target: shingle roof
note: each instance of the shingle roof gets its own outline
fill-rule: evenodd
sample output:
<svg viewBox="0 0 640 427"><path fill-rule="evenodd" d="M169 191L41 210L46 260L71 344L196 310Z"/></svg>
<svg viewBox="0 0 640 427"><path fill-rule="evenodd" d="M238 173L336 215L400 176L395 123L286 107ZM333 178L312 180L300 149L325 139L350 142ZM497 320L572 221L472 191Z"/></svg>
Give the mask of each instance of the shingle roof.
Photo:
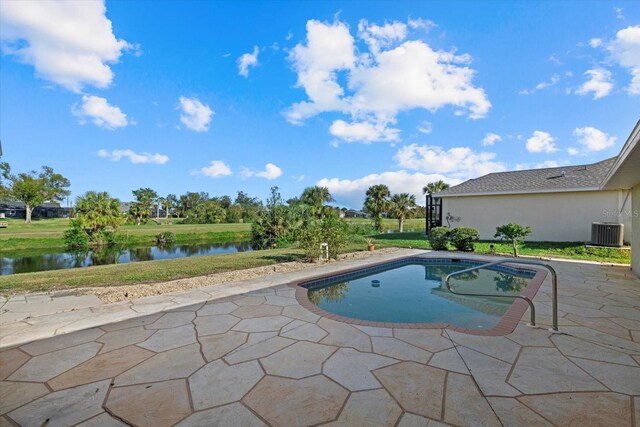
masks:
<svg viewBox="0 0 640 427"><path fill-rule="evenodd" d="M484 194L498 194L527 193L563 191L576 191L598 188L615 162L615 157L592 164L571 166L493 173L469 180L438 193L436 197Z"/></svg>

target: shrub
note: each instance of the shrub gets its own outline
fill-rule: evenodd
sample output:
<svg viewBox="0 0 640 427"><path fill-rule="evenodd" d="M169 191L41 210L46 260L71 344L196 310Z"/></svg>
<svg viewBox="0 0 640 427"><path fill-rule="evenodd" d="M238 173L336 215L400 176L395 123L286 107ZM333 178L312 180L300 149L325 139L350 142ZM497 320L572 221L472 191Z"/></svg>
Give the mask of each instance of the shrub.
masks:
<svg viewBox="0 0 640 427"><path fill-rule="evenodd" d="M496 234L493 236L502 240L506 240L511 241L513 249L513 253L516 258L518 255L518 246L524 242L524 239L532 233L531 227L527 226L523 226L516 223L509 223L496 228Z"/></svg>
<svg viewBox="0 0 640 427"><path fill-rule="evenodd" d="M428 239L432 249L437 250L447 250L447 242L448 244L450 230L446 227L435 227L430 230Z"/></svg>
<svg viewBox="0 0 640 427"><path fill-rule="evenodd" d="M461 251L474 251L474 242L479 240L480 235L477 229L470 227L456 227L450 231L449 235L451 243L455 246L455 248Z"/></svg>
<svg viewBox="0 0 640 427"><path fill-rule="evenodd" d="M300 247L304 250L307 260L312 261L318 260L322 254L321 243L328 243L329 258L333 259L337 259L340 250L346 245L349 234L349 228L347 223L335 214L329 214L320 220L309 223L302 228L300 235Z"/></svg>
<svg viewBox="0 0 640 427"><path fill-rule="evenodd" d="M368 236L378 232L372 224L348 223L349 229L349 233L354 236Z"/></svg>
<svg viewBox="0 0 640 427"><path fill-rule="evenodd" d="M160 233L155 236L155 241L156 245L161 247L174 244L176 240L175 234L169 231L167 232Z"/></svg>
<svg viewBox="0 0 640 427"><path fill-rule="evenodd" d="M78 221L74 219L75 220L71 220L69 227L64 233L64 240L67 248L72 249L77 249L84 248L88 247L89 243L89 238L84 228L80 225Z"/></svg>

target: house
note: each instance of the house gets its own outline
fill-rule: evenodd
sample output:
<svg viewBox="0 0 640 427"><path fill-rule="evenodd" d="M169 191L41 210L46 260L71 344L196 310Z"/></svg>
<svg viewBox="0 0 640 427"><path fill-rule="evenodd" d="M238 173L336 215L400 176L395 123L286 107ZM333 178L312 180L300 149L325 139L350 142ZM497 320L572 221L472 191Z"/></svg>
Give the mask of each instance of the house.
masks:
<svg viewBox="0 0 640 427"><path fill-rule="evenodd" d="M511 222L532 226L533 232L528 241L546 241L589 242L591 238L591 223L596 222L610 222L624 224L624 241L631 242L634 271L640 272L640 149L638 145L640 126L639 120L618 156L592 164L572 166L493 173L474 179L469 180L433 195L442 202L442 214L435 225L442 225L442 217L454 218L451 226L470 226L479 230L482 239L493 239L497 226Z"/></svg>
<svg viewBox="0 0 640 427"><path fill-rule="evenodd" d="M32 213L32 218L70 218L73 208L61 207L59 203L55 202L47 202L35 207ZM19 218L24 219L26 216L26 211L25 204L21 202L5 201L0 201L0 214L4 214L4 218Z"/></svg>
<svg viewBox="0 0 640 427"><path fill-rule="evenodd" d="M370 216L366 213L361 211L351 210L347 210L344 215L344 217L349 218L367 218Z"/></svg>
<svg viewBox="0 0 640 427"><path fill-rule="evenodd" d="M631 223L631 231L630 235L631 249L631 262L632 270L640 277L640 142L640 122L639 120L634 129L622 149L616 160L604 180L601 187L603 191L609 191L622 190L630 194L630 203L624 205L622 213L624 218L630 219Z"/></svg>

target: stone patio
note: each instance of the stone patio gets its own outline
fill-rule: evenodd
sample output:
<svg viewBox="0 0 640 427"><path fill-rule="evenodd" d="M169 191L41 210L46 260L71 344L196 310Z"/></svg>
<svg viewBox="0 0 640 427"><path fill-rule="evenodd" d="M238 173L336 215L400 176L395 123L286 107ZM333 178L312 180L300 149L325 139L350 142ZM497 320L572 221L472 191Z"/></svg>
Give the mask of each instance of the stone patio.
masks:
<svg viewBox="0 0 640 427"><path fill-rule="evenodd" d="M640 421L640 282L628 269L570 262L552 262L560 276L560 335L525 326L528 312L512 334L495 337L468 335L445 329L378 328L345 324L307 311L296 302L294 289L281 282L291 277L270 278L261 284L238 284L239 294L229 295L214 287L172 297L173 305L160 298L138 306L144 315L106 324L104 314L118 313L120 309L104 306L93 316L67 318L69 312L41 316L35 325L13 327L9 333L2 332L4 350L0 354L0 425L49 426L239 426L295 426L300 425L397 426L480 425L637 426ZM551 313L549 280L545 281L535 299L539 324L549 326ZM36 341L31 340L52 332L45 327L45 317L62 317L57 336ZM90 322L97 317L104 320L99 326Z"/></svg>

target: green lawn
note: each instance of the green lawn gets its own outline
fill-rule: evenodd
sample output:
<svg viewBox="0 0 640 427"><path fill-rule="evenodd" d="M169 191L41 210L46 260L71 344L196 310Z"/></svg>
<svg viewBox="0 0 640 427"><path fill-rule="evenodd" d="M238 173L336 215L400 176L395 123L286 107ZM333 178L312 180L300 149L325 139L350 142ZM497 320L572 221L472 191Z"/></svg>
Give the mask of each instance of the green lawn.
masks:
<svg viewBox="0 0 640 427"><path fill-rule="evenodd" d="M91 286L112 286L141 283L160 282L233 270L238 270L269 265L296 260L303 258L303 252L295 249L270 250L206 256L198 256L174 259L99 266L84 268L60 270L0 276L0 293L5 295L16 292L29 292L46 291Z"/></svg>
<svg viewBox="0 0 640 427"><path fill-rule="evenodd" d="M520 255L545 257L564 258L628 264L630 263L630 251L626 249L604 248L586 248L583 243L571 242L526 242L519 250ZM374 239L376 246L383 247L393 246L400 247L409 247L423 249L430 249L429 243L422 232L407 232L405 233L394 233L375 235ZM490 244L493 244L497 253L506 254L512 254L512 248L510 243L495 241L483 241L475 243L475 253L490 253Z"/></svg>
<svg viewBox="0 0 640 427"><path fill-rule="evenodd" d="M175 220L161 220L161 224L150 222L142 226L130 225L121 226L120 230L127 238L127 245L152 245L154 236L162 232L172 231L176 236L176 243L214 242L236 242L250 239L251 224L177 224ZM48 219L34 220L32 224L25 224L23 220L8 219L9 226L5 229L0 229L0 252L57 249L64 249L63 233L68 228L69 219Z"/></svg>

